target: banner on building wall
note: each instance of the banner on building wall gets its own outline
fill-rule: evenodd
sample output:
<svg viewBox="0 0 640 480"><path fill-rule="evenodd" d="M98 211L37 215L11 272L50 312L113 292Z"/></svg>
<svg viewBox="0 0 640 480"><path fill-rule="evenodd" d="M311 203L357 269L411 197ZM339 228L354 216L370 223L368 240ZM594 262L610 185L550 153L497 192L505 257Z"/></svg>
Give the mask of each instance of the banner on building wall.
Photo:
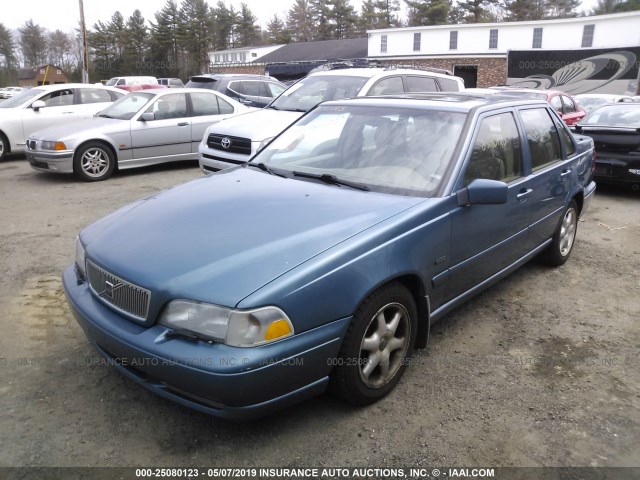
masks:
<svg viewBox="0 0 640 480"><path fill-rule="evenodd" d="M636 95L638 90L638 77L640 61L640 47L573 50L512 50L507 53L507 85L540 89L554 89L573 94L588 93L603 93Z"/></svg>

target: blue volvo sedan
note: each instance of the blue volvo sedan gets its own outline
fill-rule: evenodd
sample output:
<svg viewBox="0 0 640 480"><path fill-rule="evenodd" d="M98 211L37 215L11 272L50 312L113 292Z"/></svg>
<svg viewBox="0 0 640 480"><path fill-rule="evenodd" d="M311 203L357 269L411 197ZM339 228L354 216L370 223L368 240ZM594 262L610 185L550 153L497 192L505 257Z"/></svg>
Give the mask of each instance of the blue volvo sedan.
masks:
<svg viewBox="0 0 640 480"><path fill-rule="evenodd" d="M312 110L268 144L248 164L178 186L122 208L81 231L76 244L76 262L62 274L65 290L74 315L95 348L125 375L159 395L198 410L221 417L246 418L263 415L328 389L352 404L365 405L381 399L398 384L414 348L425 347L432 324L454 308L536 256L553 266L561 265L570 257L580 217L593 195L594 148L591 138L573 135L546 101L453 94L430 95L396 98L364 98L327 102Z"/></svg>

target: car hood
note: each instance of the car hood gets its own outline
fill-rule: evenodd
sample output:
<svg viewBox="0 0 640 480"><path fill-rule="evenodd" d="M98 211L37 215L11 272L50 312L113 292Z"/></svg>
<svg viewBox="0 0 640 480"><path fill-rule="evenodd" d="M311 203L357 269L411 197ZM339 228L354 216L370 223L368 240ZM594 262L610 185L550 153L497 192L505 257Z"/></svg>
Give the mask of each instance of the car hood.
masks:
<svg viewBox="0 0 640 480"><path fill-rule="evenodd" d="M95 134L99 138L106 135L129 130L131 121L97 117L91 117L54 126L39 130L30 135L29 138L35 140L63 141L72 139L80 136L84 137Z"/></svg>
<svg viewBox="0 0 640 480"><path fill-rule="evenodd" d="M88 258L120 277L151 290L157 301L183 298L233 307L246 297L271 281L320 253L380 222L423 201L419 198L360 191L348 188L278 177L246 168L233 168L183 185L149 197L115 212L82 231L81 236Z"/></svg>
<svg viewBox="0 0 640 480"><path fill-rule="evenodd" d="M216 124L211 128L210 133L247 138L254 142L261 142L266 139L274 136L278 134L300 117L304 113L285 111L280 111L266 108L238 116L226 119Z"/></svg>

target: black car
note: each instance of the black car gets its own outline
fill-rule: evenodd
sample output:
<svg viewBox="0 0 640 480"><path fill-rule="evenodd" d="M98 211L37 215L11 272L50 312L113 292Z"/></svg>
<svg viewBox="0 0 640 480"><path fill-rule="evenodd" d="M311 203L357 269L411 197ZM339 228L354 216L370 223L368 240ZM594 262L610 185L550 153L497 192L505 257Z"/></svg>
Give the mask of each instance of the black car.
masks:
<svg viewBox="0 0 640 480"><path fill-rule="evenodd" d="M264 107L288 87L271 77L261 75L239 74L201 74L203 75L192 76L186 86L192 88L203 88L215 90L224 94L236 100L245 105L253 107Z"/></svg>
<svg viewBox="0 0 640 480"><path fill-rule="evenodd" d="M640 103L617 103L603 106L593 111L583 120L574 127L576 132L592 137L595 143L596 155L595 177L597 182L630 185L636 190L640 189Z"/></svg>

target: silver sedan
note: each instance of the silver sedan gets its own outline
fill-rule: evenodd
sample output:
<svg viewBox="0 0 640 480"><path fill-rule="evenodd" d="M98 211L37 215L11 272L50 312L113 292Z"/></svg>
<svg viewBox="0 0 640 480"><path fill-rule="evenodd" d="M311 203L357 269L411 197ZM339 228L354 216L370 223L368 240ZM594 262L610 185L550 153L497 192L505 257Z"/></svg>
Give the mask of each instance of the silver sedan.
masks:
<svg viewBox="0 0 640 480"><path fill-rule="evenodd" d="M205 130L212 124L229 117L253 110L218 92L195 89L182 89L178 92L167 89L156 89L132 92L98 113L91 119L38 131L27 139L27 158L34 169L48 172L73 173L84 181L98 181L107 179L117 169L126 169L173 161L198 159L198 145L202 140Z"/></svg>

